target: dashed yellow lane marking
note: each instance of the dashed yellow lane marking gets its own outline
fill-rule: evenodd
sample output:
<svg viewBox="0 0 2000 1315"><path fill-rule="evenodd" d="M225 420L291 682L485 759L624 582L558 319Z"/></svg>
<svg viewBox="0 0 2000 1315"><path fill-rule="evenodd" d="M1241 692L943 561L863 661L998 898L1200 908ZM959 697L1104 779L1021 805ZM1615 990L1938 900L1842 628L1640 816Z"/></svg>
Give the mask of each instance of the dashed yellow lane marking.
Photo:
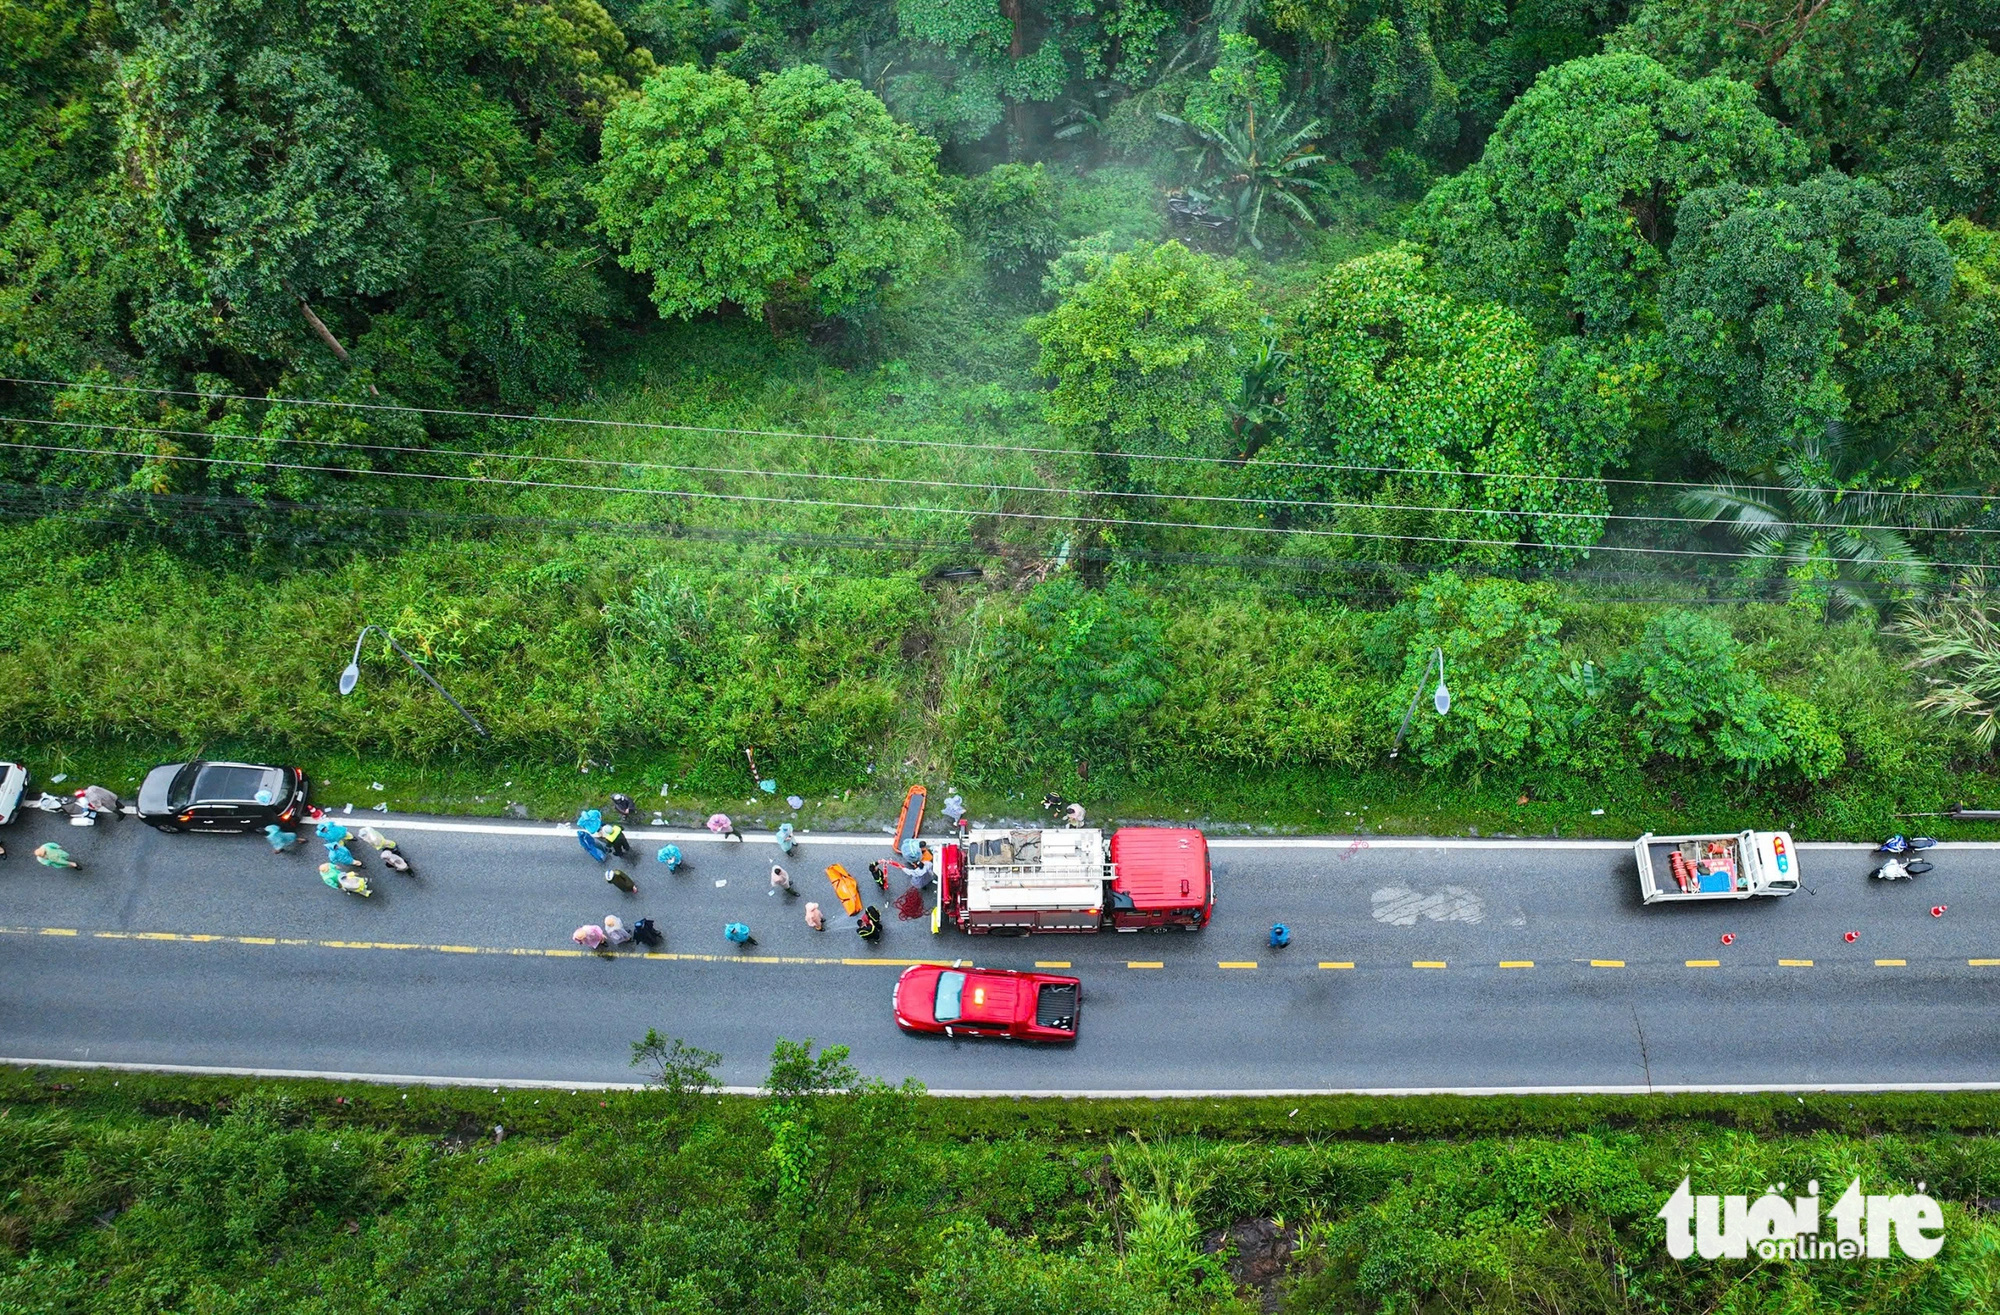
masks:
<svg viewBox="0 0 2000 1315"><path fill-rule="evenodd" d="M1594 968L1623 968L1627 965L1624 960L1601 959L1590 959L1590 965Z"/></svg>
<svg viewBox="0 0 2000 1315"><path fill-rule="evenodd" d="M1685 966L1689 968L1715 968L1720 966L1720 961L1713 959L1690 959L1685 961Z"/></svg>
<svg viewBox="0 0 2000 1315"><path fill-rule="evenodd" d="M1126 965L1128 969L1162 969L1164 965L1163 961L1128 961Z"/></svg>
<svg viewBox="0 0 2000 1315"><path fill-rule="evenodd" d="M78 932L74 929L54 928L45 928L40 930L40 934L50 936L77 936Z"/></svg>
<svg viewBox="0 0 2000 1315"><path fill-rule="evenodd" d="M1411 966L1416 969L1444 969L1448 966L1446 961L1413 961Z"/></svg>
<svg viewBox="0 0 2000 1315"><path fill-rule="evenodd" d="M1351 970L1356 965L1351 961L1321 961L1318 965L1319 969L1326 970Z"/></svg>
<svg viewBox="0 0 2000 1315"><path fill-rule="evenodd" d="M1513 960L1511 961L1500 961L1498 965L1500 969L1530 969L1535 967L1534 960Z"/></svg>
<svg viewBox="0 0 2000 1315"><path fill-rule="evenodd" d="M845 958L838 961L843 964L853 966L893 966L904 967L926 965L948 966L950 961L938 959L909 959Z"/></svg>
<svg viewBox="0 0 2000 1315"><path fill-rule="evenodd" d="M1257 969L1258 961L1218 961L1218 969Z"/></svg>
<svg viewBox="0 0 2000 1315"><path fill-rule="evenodd" d="M1814 967L1814 960L1808 959L1785 959L1781 958L1778 962L1779 966L1790 967Z"/></svg>
<svg viewBox="0 0 2000 1315"><path fill-rule="evenodd" d="M1035 967L1042 969L1069 969L1073 964L1069 961L1035 961Z"/></svg>
<svg viewBox="0 0 2000 1315"><path fill-rule="evenodd" d="M1896 959L1878 959L1874 960L1875 966L1882 967L1903 967L1907 966L1907 961L1903 959L1898 958Z"/></svg>
<svg viewBox="0 0 2000 1315"><path fill-rule="evenodd" d="M2000 966L2000 959L1990 958L1975 958L1966 960L1969 966Z"/></svg>

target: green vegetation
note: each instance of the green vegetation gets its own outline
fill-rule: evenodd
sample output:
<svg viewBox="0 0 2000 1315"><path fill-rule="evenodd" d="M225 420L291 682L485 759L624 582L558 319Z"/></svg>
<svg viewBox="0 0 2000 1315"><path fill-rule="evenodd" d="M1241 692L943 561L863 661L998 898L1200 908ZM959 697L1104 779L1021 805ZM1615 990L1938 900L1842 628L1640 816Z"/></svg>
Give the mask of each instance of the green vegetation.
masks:
<svg viewBox="0 0 2000 1315"><path fill-rule="evenodd" d="M1992 1311L2000 1243L1989 1209L2000 1148L1991 1096L1847 1096L1102 1102L940 1100L858 1077L841 1052L785 1043L773 1058L764 1098L701 1096L706 1056L693 1055L679 1089L654 1092L472 1091L16 1071L0 1074L1 1243L13 1256L0 1282L0 1309L11 1311L666 1311L1159 1312L1192 1309L1543 1311L1837 1309ZM1758 1195L1771 1183L1843 1185L1857 1174L1871 1191L1927 1190L1945 1204L1945 1247L1936 1262L1672 1262L1656 1212L1684 1175L1705 1191Z"/></svg>
<svg viewBox="0 0 2000 1315"><path fill-rule="evenodd" d="M1946 603L1967 567L1990 560L2000 346L2000 242L1991 230L1995 56L1980 20L1900 3L1777 19L1743 4L1530 6L1417 14L1379 6L959 3L705 6L657 0L467 0L447 6L34 2L0 7L0 339L21 382L0 382L0 541L21 577L0 599L0 731L23 757L115 769L202 748L300 759L325 781L384 780L411 804L556 811L618 769L664 783L676 809L737 796L745 748L813 803L807 820L862 822L913 774L963 785L989 814L1016 814L1052 785L1116 815L1200 816L1211 824L1568 830L1753 820L1848 835L1980 797L1993 781L1980 602ZM489 744L379 652L349 701L329 681L362 622L386 624L493 727ZM1385 751L1428 655L1442 649L1459 701L1450 717L1420 716L1395 764Z"/></svg>

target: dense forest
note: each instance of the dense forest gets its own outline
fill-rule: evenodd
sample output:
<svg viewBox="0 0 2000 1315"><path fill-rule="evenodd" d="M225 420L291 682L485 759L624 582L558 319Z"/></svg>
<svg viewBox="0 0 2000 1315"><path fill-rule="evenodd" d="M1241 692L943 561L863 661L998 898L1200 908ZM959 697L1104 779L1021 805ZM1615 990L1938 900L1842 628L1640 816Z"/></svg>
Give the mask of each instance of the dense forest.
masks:
<svg viewBox="0 0 2000 1315"><path fill-rule="evenodd" d="M722 788L751 744L811 793L865 790L876 759L955 777L988 801L1058 785L1097 800L1275 815L1309 794L1439 788L1502 804L1581 797L1658 817L1785 813L1810 830L1876 829L1894 809L1944 808L1988 786L2000 652L1988 582L2000 345L1996 16L1977 4L1525 1L1509 5L790 0L4 1L0 49L1 543L22 576L0 604L0 729L49 754L131 756L216 744L339 763L643 762L697 794ZM485 714L490 746L419 686L384 675L342 705L327 673L362 620L385 624ZM1435 649L1444 651L1460 713L1415 720L1405 767L1385 769L1387 744Z"/></svg>

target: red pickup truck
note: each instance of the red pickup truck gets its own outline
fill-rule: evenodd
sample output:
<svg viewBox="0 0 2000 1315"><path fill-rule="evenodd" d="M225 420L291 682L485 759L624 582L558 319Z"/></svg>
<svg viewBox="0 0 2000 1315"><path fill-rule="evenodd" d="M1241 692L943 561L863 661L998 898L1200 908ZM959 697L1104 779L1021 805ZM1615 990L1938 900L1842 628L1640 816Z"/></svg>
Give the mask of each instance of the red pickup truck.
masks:
<svg viewBox="0 0 2000 1315"><path fill-rule="evenodd" d="M1078 978L1037 972L940 964L910 966L900 977L893 997L896 1023L906 1031L958 1037L986 1037L1045 1042L1071 1041L1076 1038L1081 992Z"/></svg>

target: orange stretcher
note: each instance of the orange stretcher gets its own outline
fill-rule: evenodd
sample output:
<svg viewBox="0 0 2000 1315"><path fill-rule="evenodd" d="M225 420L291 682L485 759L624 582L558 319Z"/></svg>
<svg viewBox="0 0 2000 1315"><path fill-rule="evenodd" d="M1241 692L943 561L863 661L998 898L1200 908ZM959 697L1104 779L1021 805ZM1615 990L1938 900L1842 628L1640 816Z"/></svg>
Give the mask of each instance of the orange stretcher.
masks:
<svg viewBox="0 0 2000 1315"><path fill-rule="evenodd" d="M826 867L826 874L831 882L845 912L852 916L862 913L863 905L857 881L842 865L834 864Z"/></svg>

